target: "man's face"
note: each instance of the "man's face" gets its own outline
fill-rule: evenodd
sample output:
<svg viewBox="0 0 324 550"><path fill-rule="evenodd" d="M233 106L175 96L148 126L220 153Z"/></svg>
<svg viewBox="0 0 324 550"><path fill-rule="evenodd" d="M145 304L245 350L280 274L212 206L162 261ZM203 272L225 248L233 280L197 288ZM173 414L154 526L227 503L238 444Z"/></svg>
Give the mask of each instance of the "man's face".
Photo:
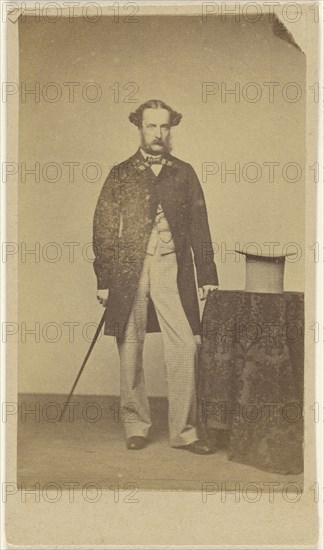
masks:
<svg viewBox="0 0 324 550"><path fill-rule="evenodd" d="M170 113L165 109L160 108L156 109L148 108L144 110L143 115L142 127L140 130L142 148L148 153L153 154L160 154L164 152L168 152L170 149Z"/></svg>

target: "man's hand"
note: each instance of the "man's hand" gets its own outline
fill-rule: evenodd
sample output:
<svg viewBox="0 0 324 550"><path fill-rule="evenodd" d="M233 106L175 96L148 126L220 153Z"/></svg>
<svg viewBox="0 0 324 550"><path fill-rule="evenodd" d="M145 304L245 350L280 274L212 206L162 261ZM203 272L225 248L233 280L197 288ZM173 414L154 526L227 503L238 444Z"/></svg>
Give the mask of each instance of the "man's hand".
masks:
<svg viewBox="0 0 324 550"><path fill-rule="evenodd" d="M207 296L210 291L214 291L218 290L218 286L212 285L204 285L203 287L199 288L198 287L198 292L200 300L206 300Z"/></svg>
<svg viewBox="0 0 324 550"><path fill-rule="evenodd" d="M108 289L103 289L105 290L97 290L97 299L104 308L105 306L106 308L109 291Z"/></svg>

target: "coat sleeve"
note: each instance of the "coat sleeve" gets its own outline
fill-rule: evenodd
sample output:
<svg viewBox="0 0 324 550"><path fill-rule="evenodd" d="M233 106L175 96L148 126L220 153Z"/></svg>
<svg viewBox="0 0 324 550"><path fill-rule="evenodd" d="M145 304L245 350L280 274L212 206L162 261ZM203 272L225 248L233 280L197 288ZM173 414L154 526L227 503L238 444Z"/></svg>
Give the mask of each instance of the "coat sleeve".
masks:
<svg viewBox="0 0 324 550"><path fill-rule="evenodd" d="M196 266L198 287L206 285L219 285L216 265L214 261L214 254L211 236L209 227L207 211L203 191L198 178L192 166L188 164L189 200L190 209L189 218L189 230L192 250L193 250L195 266Z"/></svg>
<svg viewBox="0 0 324 550"><path fill-rule="evenodd" d="M108 289L111 285L113 273L114 261L118 252L118 240L120 217L120 212L118 196L118 181L116 177L116 167L110 171L104 184L98 199L95 211L93 223L93 249L95 257L93 265L97 280L97 289Z"/></svg>

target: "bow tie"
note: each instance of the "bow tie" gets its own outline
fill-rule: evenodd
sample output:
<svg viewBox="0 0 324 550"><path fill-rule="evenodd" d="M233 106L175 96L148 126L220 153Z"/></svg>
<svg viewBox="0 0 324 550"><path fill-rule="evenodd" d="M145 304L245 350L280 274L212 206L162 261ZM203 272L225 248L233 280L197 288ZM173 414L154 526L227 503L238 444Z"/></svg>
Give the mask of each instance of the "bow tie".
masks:
<svg viewBox="0 0 324 550"><path fill-rule="evenodd" d="M158 156L151 156L147 157L147 161L150 165L157 164L162 164L162 155Z"/></svg>

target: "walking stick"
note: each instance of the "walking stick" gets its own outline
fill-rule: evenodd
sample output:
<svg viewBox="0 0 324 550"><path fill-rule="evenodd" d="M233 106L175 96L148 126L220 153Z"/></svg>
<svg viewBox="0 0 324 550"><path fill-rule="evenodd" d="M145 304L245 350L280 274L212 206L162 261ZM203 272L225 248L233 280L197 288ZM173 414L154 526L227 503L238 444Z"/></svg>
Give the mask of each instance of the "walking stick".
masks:
<svg viewBox="0 0 324 550"><path fill-rule="evenodd" d="M102 316L91 344L82 364L78 374L73 385L66 402L65 403L63 409L59 418L59 421L62 421L63 418L66 410L71 399L78 382L85 367L89 357L95 344L97 340L105 320L106 309L104 309L104 312Z"/></svg>

